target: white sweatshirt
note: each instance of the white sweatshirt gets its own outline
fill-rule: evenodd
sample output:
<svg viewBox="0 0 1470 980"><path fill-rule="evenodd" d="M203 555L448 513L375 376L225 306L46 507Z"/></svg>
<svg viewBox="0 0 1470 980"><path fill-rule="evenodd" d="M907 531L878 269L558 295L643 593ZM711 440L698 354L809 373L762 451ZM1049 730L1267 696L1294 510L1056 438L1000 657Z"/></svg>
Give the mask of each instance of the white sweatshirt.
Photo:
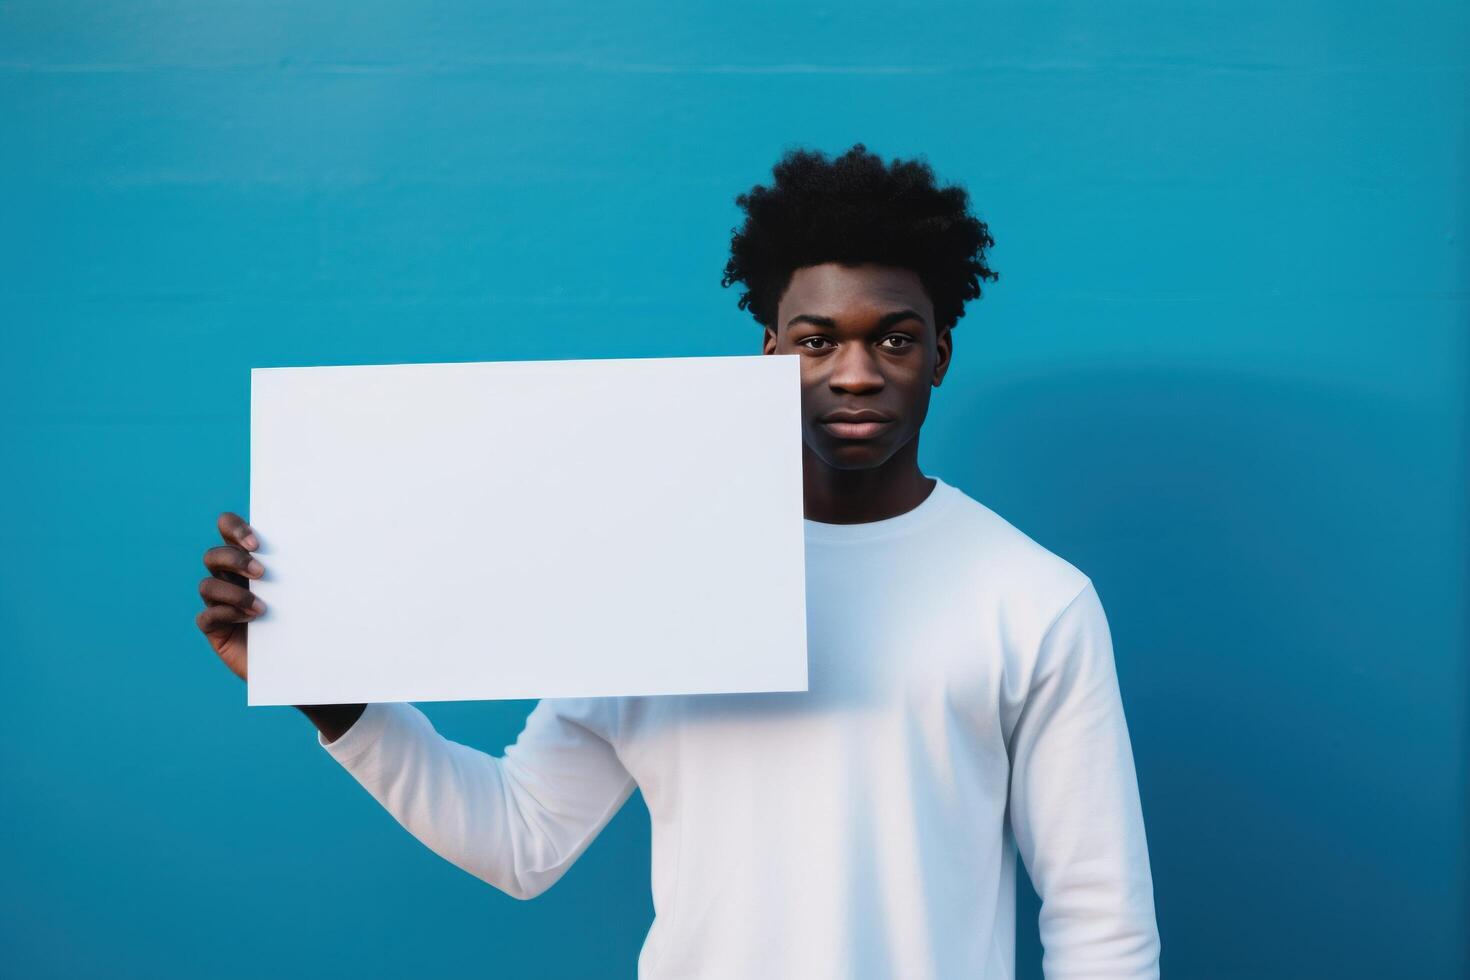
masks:
<svg viewBox="0 0 1470 980"><path fill-rule="evenodd" d="M1042 900L1039 925L1047 980L1156 978L1160 953L1144 824L1107 621L1091 579L960 490L940 480L920 506L888 520L844 525L805 521L810 685L808 692L542 700L516 741L497 757L446 739L409 703L374 703L337 741L320 743L410 832L437 854L516 898L533 898L557 881L637 787L651 810L653 922L639 957L639 978L1010 980L1014 975L1017 850Z"/></svg>

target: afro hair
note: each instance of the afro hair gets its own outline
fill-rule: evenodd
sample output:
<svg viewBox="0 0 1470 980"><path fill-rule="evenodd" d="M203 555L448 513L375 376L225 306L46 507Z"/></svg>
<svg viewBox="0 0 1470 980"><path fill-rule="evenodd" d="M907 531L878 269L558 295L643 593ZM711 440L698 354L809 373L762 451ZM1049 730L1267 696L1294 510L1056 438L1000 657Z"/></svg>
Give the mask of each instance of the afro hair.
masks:
<svg viewBox="0 0 1470 980"><path fill-rule="evenodd" d="M985 223L968 213L968 194L961 185L937 186L932 168L922 159L883 161L859 142L833 160L819 151L792 148L773 166L773 187L758 185L735 199L747 216L743 228L732 228L730 256L720 285L746 284L738 304L764 326L774 327L778 302L797 268L831 262L853 265L868 262L911 269L917 274L933 302L937 331L953 326L964 313L964 303L981 295L980 281L999 278L985 263L984 250L994 244Z"/></svg>

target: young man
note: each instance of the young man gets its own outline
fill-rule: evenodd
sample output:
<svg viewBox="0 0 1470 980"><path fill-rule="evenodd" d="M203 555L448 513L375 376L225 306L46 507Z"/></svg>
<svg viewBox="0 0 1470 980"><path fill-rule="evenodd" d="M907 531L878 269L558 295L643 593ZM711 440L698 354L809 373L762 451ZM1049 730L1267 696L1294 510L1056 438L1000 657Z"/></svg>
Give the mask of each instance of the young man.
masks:
<svg viewBox="0 0 1470 980"><path fill-rule="evenodd" d="M939 187L922 161L884 163L859 143L838 158L794 150L775 166L773 184L737 197L748 218L735 234L723 284L745 283L740 302L764 328L764 353L798 354L801 366L810 689L800 693L541 700L502 757L447 740L409 703L302 708L319 727L318 742L403 825L434 852L513 896L529 899L553 885L638 786L651 812L654 920L638 961L641 978L902 978L1013 977L1017 852L1042 898L1040 929L1047 978L1157 978L1160 949L1142 813L1107 621L1091 579L954 486L919 472L916 450L930 395L950 365L952 329L983 279L998 278L983 262L991 238L960 187ZM218 523L226 544L206 552L199 624L223 659L243 678L256 540L243 519L226 512Z"/></svg>

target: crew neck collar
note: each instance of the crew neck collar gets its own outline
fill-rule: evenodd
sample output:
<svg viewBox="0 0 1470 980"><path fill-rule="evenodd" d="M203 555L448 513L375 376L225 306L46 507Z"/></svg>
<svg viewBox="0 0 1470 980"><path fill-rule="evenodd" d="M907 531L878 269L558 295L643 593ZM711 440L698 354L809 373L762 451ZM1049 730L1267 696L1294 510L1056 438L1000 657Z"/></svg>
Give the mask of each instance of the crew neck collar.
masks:
<svg viewBox="0 0 1470 980"><path fill-rule="evenodd" d="M925 499L912 509L892 517L875 521L843 524L821 522L803 518L806 540L830 543L865 542L898 534L909 533L933 521L951 504L959 491L937 476L925 474L936 482Z"/></svg>

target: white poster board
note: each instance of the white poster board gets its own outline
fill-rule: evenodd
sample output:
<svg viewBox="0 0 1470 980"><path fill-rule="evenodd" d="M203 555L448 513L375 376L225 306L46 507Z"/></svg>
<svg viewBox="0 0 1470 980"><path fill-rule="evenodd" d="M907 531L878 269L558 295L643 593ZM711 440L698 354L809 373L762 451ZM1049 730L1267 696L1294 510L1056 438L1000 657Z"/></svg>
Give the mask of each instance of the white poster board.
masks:
<svg viewBox="0 0 1470 980"><path fill-rule="evenodd" d="M741 356L257 368L251 371L250 514L266 575L250 584L268 610L249 625L249 705L613 696L806 690L807 681L804 542L799 371L796 355Z"/></svg>

